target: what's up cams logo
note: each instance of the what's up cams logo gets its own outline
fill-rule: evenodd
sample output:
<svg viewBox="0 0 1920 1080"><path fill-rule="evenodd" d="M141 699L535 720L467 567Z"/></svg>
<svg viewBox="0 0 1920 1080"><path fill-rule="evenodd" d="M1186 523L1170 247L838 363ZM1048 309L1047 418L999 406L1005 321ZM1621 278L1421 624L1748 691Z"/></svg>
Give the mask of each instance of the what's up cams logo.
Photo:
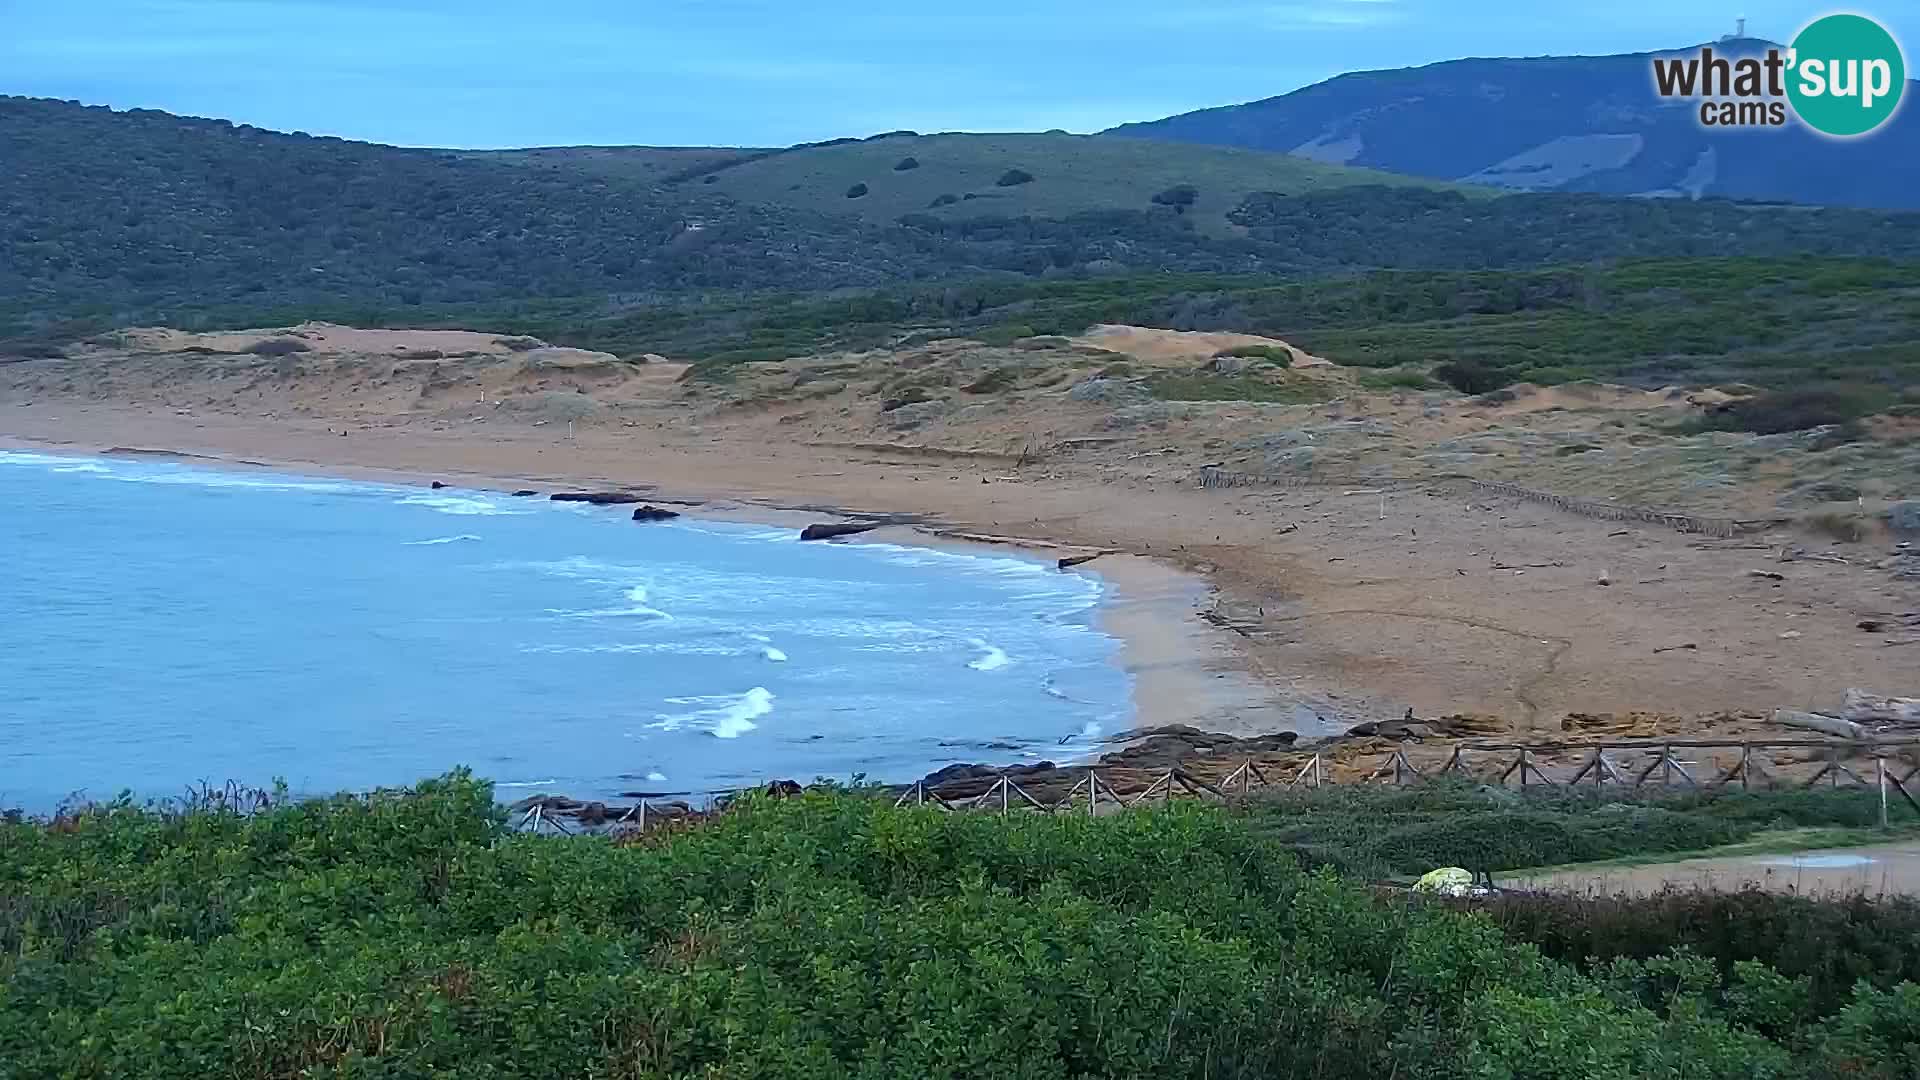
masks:
<svg viewBox="0 0 1920 1080"><path fill-rule="evenodd" d="M1874 20L1855 14L1830 14L1807 24L1784 51L1774 46L1761 54L1733 57L1703 46L1697 53L1653 58L1654 88L1663 99L1698 99L1698 120L1706 127L1783 127L1791 114L1810 128L1827 136L1844 138L1867 134L1885 124L1898 109L1907 80L1903 54L1892 34Z"/></svg>

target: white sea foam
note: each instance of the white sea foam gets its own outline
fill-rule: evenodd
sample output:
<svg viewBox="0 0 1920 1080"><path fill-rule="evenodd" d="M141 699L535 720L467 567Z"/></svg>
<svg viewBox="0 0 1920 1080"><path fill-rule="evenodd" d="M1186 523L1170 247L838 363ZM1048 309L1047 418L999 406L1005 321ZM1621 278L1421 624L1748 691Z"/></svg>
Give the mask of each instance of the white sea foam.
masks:
<svg viewBox="0 0 1920 1080"><path fill-rule="evenodd" d="M979 671L992 671L1007 665L1011 660L1002 649L978 638L970 638L968 642L985 651L983 655L968 663L968 668Z"/></svg>
<svg viewBox="0 0 1920 1080"><path fill-rule="evenodd" d="M669 778L664 774L657 771L651 771L646 774L645 779L651 782L665 782Z"/></svg>
<svg viewBox="0 0 1920 1080"><path fill-rule="evenodd" d="M630 602L629 606L614 608L579 610L549 609L549 613L568 618L625 618L642 617L672 622L673 616L666 612L648 605L649 591L645 585L632 585L626 591L626 597Z"/></svg>
<svg viewBox="0 0 1920 1080"><path fill-rule="evenodd" d="M112 479L126 482L199 487L215 489L237 489L271 491L290 491L314 493L346 493L358 490L355 484L258 478L201 471L181 471L124 473L109 469L107 474Z"/></svg>
<svg viewBox="0 0 1920 1080"><path fill-rule="evenodd" d="M405 542L405 546L431 546L474 541L480 541L482 537L472 534L460 534L460 535Z"/></svg>
<svg viewBox="0 0 1920 1080"><path fill-rule="evenodd" d="M737 656L750 655L749 651L739 647L724 644L689 642L610 642L581 645L522 645L518 651L533 654L646 654L679 655Z"/></svg>
<svg viewBox="0 0 1920 1080"><path fill-rule="evenodd" d="M467 496L433 495L420 494L408 496L399 500L400 504L425 506L437 512L461 516L497 516L521 514L526 511L509 510L487 499Z"/></svg>
<svg viewBox="0 0 1920 1080"><path fill-rule="evenodd" d="M749 633L747 637L760 644L760 655L765 659L772 662L785 662L788 658L786 653L771 644L771 639L765 635L756 633Z"/></svg>
<svg viewBox="0 0 1920 1080"><path fill-rule="evenodd" d="M553 787L560 784L558 778L532 781L510 781L498 780L494 781L494 786L498 788L534 788Z"/></svg>
<svg viewBox="0 0 1920 1080"><path fill-rule="evenodd" d="M0 451L0 464L23 465L45 465L49 466L67 464L71 464L80 459L59 455L50 455L19 451Z"/></svg>
<svg viewBox="0 0 1920 1080"><path fill-rule="evenodd" d="M662 731L676 731L686 726L693 726L718 738L731 739L756 729L755 720L773 711L774 695L763 687L755 687L742 694L667 698L668 704L699 706L691 711L677 714L656 714L656 722L647 726Z"/></svg>

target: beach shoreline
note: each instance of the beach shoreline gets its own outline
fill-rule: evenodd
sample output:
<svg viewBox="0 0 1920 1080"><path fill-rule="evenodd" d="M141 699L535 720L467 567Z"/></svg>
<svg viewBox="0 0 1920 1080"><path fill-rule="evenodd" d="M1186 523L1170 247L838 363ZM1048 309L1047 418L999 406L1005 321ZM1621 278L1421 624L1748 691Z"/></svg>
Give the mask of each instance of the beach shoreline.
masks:
<svg viewBox="0 0 1920 1080"><path fill-rule="evenodd" d="M987 536L934 523L892 523L833 543L881 543L939 549L990 557L1013 551L1039 558L1099 555L1060 572L1092 576L1102 584L1094 615L1101 630L1119 643L1113 663L1127 675L1133 716L1129 729L1182 724L1241 736L1291 730L1306 738L1337 734L1345 725L1319 719L1309 706L1274 700L1269 687L1250 675L1221 637L1223 632L1197 618L1212 589L1201 576L1161 559L1120 552L1099 551L1042 537ZM0 432L0 449L78 457L140 457L207 469L353 480L427 490L436 481L452 492L467 490L506 495L539 483L542 500L557 491L615 490L589 477L568 485L564 477L484 474L439 470L423 480L421 469L276 458L252 448L238 454L216 446L125 445L23 437ZM698 520L801 528L824 520L837 523L891 516L819 505L791 506L724 492L673 491L642 498ZM1126 730L1105 733L1107 743L1125 741Z"/></svg>
<svg viewBox="0 0 1920 1080"><path fill-rule="evenodd" d="M472 402L421 407L414 391L358 360L288 376L216 366L181 375L177 357L20 363L0 368L0 439L74 453L140 447L203 455L228 467L259 467L488 489L625 489L681 512L792 525L846 518L895 522L881 538L912 544L1015 543L1050 556L1102 553L1090 566L1117 590L1101 617L1130 644L1122 663L1137 676L1138 724L1181 723L1240 736L1292 729L1309 738L1365 722L1470 715L1515 737L1556 737L1576 717L1658 714L1706 731L1722 716L1837 707L1848 686L1897 693L1911 686L1911 650L1898 635L1862 632L1913 609L1912 588L1877 568L1873 541L1757 577L1754 565L1823 542L1785 528L1729 540L1565 513L1537 502L1415 482L1385 490L1303 474L1297 483L1218 490L1194 483L1194 469L1224 443L1326 416L1293 407L1170 424L1077 438L1105 408L1048 400L991 424L908 435L880 432L855 406L756 405L682 387L669 363L639 367L633 401L571 427ZM1343 405L1343 414L1375 408L1371 400Z"/></svg>

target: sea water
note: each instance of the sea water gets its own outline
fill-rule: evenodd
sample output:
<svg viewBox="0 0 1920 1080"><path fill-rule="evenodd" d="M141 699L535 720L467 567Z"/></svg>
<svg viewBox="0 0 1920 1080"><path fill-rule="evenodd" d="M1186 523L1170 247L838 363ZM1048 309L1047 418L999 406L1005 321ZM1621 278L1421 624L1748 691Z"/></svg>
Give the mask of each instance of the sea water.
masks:
<svg viewBox="0 0 1920 1080"><path fill-rule="evenodd" d="M494 781L503 800L542 790L586 798L722 790L780 778L908 780L955 760L1069 759L1130 718L1128 679L1113 662L1118 643L1095 626L1101 583L1034 559L872 543L799 543L795 529L694 519L635 524L630 511L488 493L206 468L164 460L0 452L0 805L44 810L73 797L165 797L198 783L286 784L302 795L404 784L463 765Z"/></svg>

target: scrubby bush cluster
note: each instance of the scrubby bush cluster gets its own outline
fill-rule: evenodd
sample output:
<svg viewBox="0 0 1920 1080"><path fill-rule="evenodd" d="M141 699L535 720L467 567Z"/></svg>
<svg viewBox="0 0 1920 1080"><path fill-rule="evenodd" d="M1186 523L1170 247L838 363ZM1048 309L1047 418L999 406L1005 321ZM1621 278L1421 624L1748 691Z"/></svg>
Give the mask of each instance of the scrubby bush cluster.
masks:
<svg viewBox="0 0 1920 1080"><path fill-rule="evenodd" d="M1477 914L1380 897L1328 874L1313 875L1229 813L1192 806L1102 818L939 814L846 793L751 801L705 826L627 843L505 835L488 787L459 772L405 793L282 806L251 817L217 811L164 817L123 806L45 824L0 822L0 1059L18 1076L741 1077L873 1076L1402 1077L1900 1076L1920 1050L1920 992L1867 954L1857 989L1757 958L1726 963L1673 932L1674 947L1585 964L1541 917L1532 925L1550 951L1524 941L1520 913Z"/></svg>

